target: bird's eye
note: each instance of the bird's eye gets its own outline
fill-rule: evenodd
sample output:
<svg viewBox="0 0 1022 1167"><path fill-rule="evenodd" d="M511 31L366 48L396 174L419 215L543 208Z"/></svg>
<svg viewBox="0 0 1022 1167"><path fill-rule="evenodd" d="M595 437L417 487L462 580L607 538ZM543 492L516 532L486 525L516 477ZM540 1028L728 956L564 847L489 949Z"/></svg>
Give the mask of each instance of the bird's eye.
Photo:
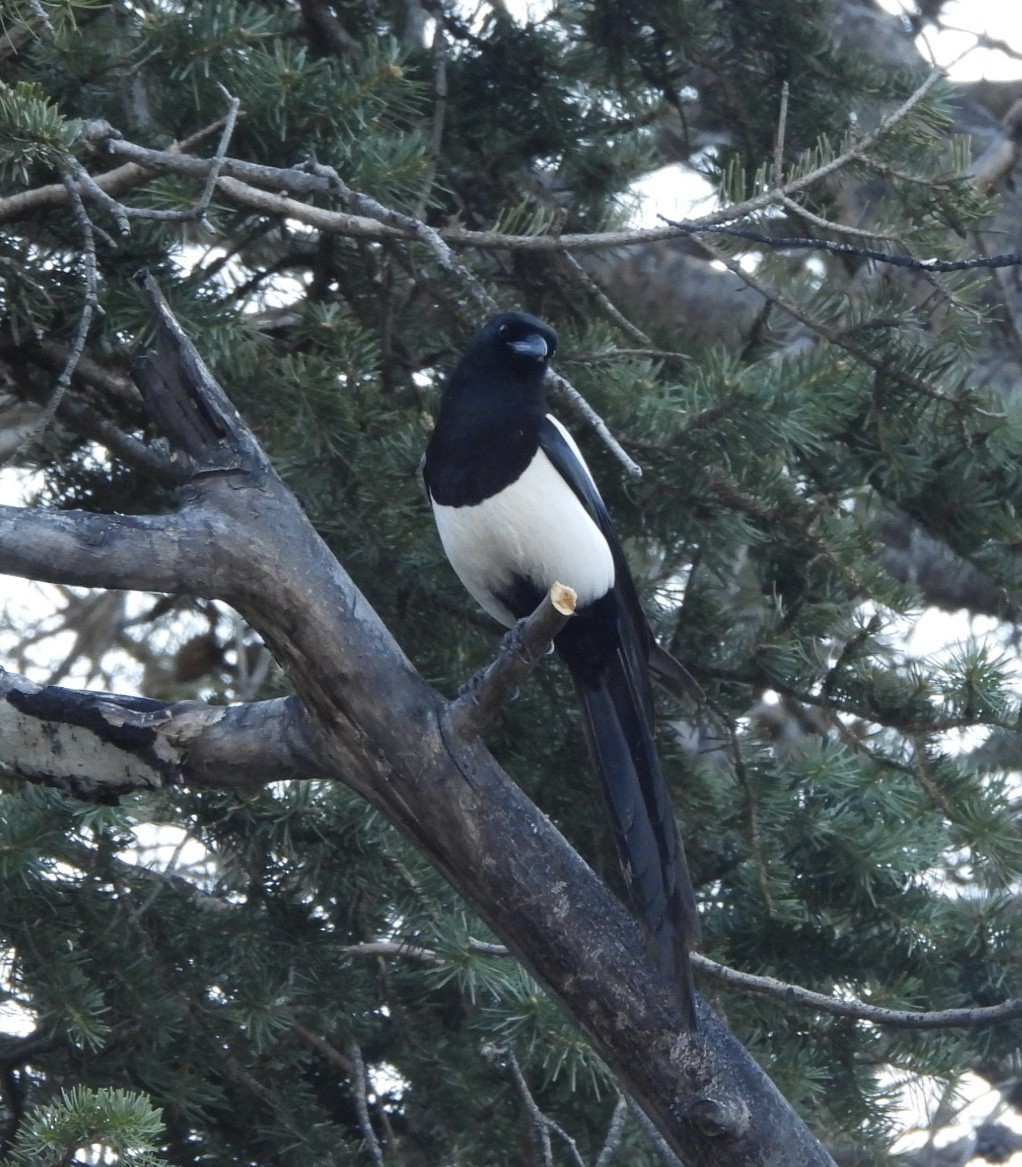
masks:
<svg viewBox="0 0 1022 1167"><path fill-rule="evenodd" d="M510 328L508 324L504 324L499 327L498 332L498 337L505 337L510 333Z"/></svg>

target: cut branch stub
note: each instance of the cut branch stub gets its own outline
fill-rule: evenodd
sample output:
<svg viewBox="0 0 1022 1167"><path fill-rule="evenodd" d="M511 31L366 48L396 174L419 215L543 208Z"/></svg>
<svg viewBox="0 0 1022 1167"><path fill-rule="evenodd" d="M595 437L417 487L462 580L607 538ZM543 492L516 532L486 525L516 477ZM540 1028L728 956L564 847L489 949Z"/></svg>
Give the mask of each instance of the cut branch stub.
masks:
<svg viewBox="0 0 1022 1167"><path fill-rule="evenodd" d="M500 655L486 670L466 687L466 691L450 706L450 722L460 737L467 738L477 735L523 683L549 650L551 643L575 611L577 596L571 588L555 582L540 604L530 616L516 624L504 637Z"/></svg>

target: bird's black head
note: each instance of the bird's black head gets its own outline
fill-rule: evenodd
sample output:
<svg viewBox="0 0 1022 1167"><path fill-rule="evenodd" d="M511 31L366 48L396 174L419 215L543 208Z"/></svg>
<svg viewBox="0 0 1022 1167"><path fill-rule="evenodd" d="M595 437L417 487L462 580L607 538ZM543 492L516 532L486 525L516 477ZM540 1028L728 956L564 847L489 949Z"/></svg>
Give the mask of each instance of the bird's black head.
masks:
<svg viewBox="0 0 1022 1167"><path fill-rule="evenodd" d="M558 341L556 332L541 320L525 313L515 312L505 312L493 317L474 339L470 348L486 348L499 360L507 361L513 367L527 367L544 369L556 352Z"/></svg>
<svg viewBox="0 0 1022 1167"><path fill-rule="evenodd" d="M494 316L473 338L447 380L435 427L425 455L424 476L433 501L446 506L473 506L517 480L537 453L540 429L546 414L543 385L549 361L557 349L557 333L539 319L517 311Z"/></svg>

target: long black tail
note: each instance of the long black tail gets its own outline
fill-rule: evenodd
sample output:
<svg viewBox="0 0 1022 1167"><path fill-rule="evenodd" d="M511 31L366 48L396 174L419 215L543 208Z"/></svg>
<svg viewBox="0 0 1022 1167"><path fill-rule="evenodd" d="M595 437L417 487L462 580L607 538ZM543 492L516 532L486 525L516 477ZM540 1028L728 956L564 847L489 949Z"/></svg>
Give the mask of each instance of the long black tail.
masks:
<svg viewBox="0 0 1022 1167"><path fill-rule="evenodd" d="M686 858L661 769L653 736L652 703L647 674L637 678L634 660L621 647L602 665L596 678L589 669L573 668L569 653L565 653L579 699L589 748L600 779L635 912L643 928L650 957L675 985L678 999L690 1029L696 1029L694 994L689 953L698 939L698 919Z"/></svg>

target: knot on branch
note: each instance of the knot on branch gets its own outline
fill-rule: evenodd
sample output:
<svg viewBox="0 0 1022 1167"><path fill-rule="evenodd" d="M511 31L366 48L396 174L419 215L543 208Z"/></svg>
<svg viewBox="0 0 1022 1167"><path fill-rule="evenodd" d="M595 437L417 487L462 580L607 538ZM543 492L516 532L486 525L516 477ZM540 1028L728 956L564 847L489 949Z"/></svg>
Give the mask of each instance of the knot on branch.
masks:
<svg viewBox="0 0 1022 1167"><path fill-rule="evenodd" d="M705 1096L696 1101L692 1106L689 1115L690 1120L707 1138L739 1137L747 1131L749 1124L749 1109L737 1098L722 1099Z"/></svg>

